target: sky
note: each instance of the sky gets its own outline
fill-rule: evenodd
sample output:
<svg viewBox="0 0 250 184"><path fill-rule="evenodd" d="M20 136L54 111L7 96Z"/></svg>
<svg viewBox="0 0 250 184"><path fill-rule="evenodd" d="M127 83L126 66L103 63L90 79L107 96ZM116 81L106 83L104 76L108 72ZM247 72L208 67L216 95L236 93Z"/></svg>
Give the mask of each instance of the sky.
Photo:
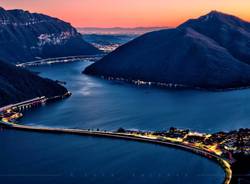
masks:
<svg viewBox="0 0 250 184"><path fill-rule="evenodd" d="M212 10L216 10L235 15L250 22L250 0L0 0L0 6L6 9L24 9L33 12L37 12L47 14L51 16L57 17L65 21L69 22L76 27L152 27L161 27L163 26L174 27L190 18L195 18L208 13Z"/></svg>

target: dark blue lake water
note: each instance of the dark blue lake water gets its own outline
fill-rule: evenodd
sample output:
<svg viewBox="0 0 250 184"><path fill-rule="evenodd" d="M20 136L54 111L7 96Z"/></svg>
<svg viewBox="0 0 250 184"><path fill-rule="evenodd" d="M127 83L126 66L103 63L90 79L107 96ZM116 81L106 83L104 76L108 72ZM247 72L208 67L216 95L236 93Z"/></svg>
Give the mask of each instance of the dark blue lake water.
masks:
<svg viewBox="0 0 250 184"><path fill-rule="evenodd" d="M115 130L120 127L145 130L163 130L173 126L180 128L188 128L202 132L212 132L235 129L242 127L249 127L250 102L250 90L243 90L224 92L180 91L141 87L112 81L108 81L81 74L81 71L90 63L84 62L77 62L66 64L62 64L30 68L34 71L39 71L41 76L68 82L66 87L74 94L68 99L26 112L22 122L31 125L41 125L53 127L84 128L97 128L109 130ZM5 184L12 183L116 183L124 184L129 183L161 183L178 184L185 183L196 184L200 183L209 184L222 183L224 175L223 170L213 162L185 151L149 144L101 138L33 133L3 130L0 133L0 181Z"/></svg>

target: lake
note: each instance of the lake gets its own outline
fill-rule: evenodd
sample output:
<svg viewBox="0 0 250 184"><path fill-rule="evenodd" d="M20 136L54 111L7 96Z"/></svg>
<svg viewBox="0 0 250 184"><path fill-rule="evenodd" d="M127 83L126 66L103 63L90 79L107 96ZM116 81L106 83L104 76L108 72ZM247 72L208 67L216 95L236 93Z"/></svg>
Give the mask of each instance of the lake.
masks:
<svg viewBox="0 0 250 184"><path fill-rule="evenodd" d="M49 65L29 68L34 71L39 72L41 76L67 82L66 86L73 94L69 99L49 104L42 107L25 112L25 117L21 120L23 124L55 127L103 129L108 130L115 130L121 127L128 129L153 130L165 130L173 126L179 128L188 128L195 131L206 132L226 131L243 127L249 127L250 104L246 103L250 100L250 89L221 92L211 92L186 90L180 91L137 86L120 82L103 80L98 78L81 74L82 70L91 63L78 61L73 63ZM185 151L151 144L120 140L91 137L85 137L69 135L59 135L22 132L11 130L0 130L0 163L0 178L3 183L98 183L141 183L178 184L187 183L194 184L223 183L224 172L217 164L204 158Z"/></svg>

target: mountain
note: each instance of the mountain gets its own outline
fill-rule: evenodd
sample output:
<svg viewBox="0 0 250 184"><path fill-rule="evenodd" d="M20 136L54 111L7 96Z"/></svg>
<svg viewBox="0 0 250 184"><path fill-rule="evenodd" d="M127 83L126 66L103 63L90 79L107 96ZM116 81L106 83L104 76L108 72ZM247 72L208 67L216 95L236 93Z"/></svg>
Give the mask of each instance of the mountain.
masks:
<svg viewBox="0 0 250 184"><path fill-rule="evenodd" d="M227 49L235 58L244 62L250 65L250 23L242 20L234 16L222 13L215 11L213 11L209 14L193 20L190 20L179 26L181 27L189 27L200 33L205 35L211 38L217 42L221 46Z"/></svg>
<svg viewBox="0 0 250 184"><path fill-rule="evenodd" d="M10 104L22 101L40 96L52 97L53 96L62 95L66 93L67 89L53 81L48 79L44 79L24 69L18 68L16 66L0 61L0 107Z"/></svg>
<svg viewBox="0 0 250 184"><path fill-rule="evenodd" d="M157 85L172 86L211 89L221 89L243 87L250 86L250 67L248 64L250 61L248 54L250 39L249 23L233 16L214 11L195 20L190 20L174 29L163 30L145 34L122 46L106 56L102 59L86 68L84 73L93 75L102 76L108 78L117 78L129 81L134 81L138 80L143 81L150 82Z"/></svg>
<svg viewBox="0 0 250 184"><path fill-rule="evenodd" d="M6 10L0 7L0 59L9 62L16 63L30 61L40 58L60 57L63 56L98 54L100 51L90 44L83 40L80 33L68 23L58 19L46 15L35 13L31 13L27 11L19 10Z"/></svg>

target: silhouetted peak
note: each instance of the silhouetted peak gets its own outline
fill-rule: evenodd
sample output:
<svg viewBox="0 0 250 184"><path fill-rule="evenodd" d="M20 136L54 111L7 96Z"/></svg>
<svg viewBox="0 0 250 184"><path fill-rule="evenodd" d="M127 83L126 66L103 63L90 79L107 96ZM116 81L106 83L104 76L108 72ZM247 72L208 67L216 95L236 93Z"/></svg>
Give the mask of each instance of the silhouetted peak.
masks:
<svg viewBox="0 0 250 184"><path fill-rule="evenodd" d="M206 21L211 20L217 20L224 21L228 19L233 19L237 18L229 14L224 13L214 10L209 13L205 15L200 17L198 20Z"/></svg>
<svg viewBox="0 0 250 184"><path fill-rule="evenodd" d="M228 14L215 10L213 10L206 15L228 15Z"/></svg>
<svg viewBox="0 0 250 184"><path fill-rule="evenodd" d="M198 27L202 28L207 27L209 27L214 29L226 25L226 27L230 27L234 29L238 29L238 28L250 30L250 23L239 18L235 16L225 13L220 12L215 10L214 10L209 13L196 19L191 19L180 25L179 27L183 28L184 27L193 27L191 28Z"/></svg>
<svg viewBox="0 0 250 184"><path fill-rule="evenodd" d="M230 14L221 12L215 10L213 11L212 11L206 15L199 18L198 20L202 20L204 21L209 20L218 21L222 23L228 24L232 24L236 25L248 23L248 22L243 20L240 18Z"/></svg>

